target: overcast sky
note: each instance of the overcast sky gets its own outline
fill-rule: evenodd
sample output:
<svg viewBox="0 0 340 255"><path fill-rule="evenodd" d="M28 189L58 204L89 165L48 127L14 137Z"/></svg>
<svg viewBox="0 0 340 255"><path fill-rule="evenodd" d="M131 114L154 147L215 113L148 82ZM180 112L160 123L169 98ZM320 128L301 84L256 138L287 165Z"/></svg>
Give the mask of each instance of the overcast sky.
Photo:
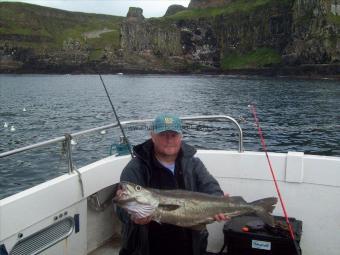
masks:
<svg viewBox="0 0 340 255"><path fill-rule="evenodd" d="M164 15L169 5L175 4L179 4L187 7L190 1L191 0L19 0L15 1L11 0L0 0L0 2L25 2L45 6L66 10L72 11L76 11L92 13L98 13L105 14L122 16L126 16L129 7L140 7L143 9L143 13L144 17L159 17Z"/></svg>

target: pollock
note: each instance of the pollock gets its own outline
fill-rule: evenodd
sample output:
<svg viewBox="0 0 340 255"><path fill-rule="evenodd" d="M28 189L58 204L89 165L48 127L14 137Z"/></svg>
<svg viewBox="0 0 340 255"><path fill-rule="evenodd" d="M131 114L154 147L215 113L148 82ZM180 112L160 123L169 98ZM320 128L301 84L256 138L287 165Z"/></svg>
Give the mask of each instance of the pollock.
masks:
<svg viewBox="0 0 340 255"><path fill-rule="evenodd" d="M151 219L160 223L166 223L184 227L188 227L194 229L202 229L205 225L215 221L214 215L221 213L230 218L241 215L250 214L255 214L261 218L267 225L274 226L274 221L271 214L274 209L278 199L274 197L265 198L248 203L242 197L236 196L221 196L209 195L204 193L194 192L183 190L162 190L147 188L127 182L116 183L116 193L112 201L127 211L131 215L137 218L151 217Z"/></svg>

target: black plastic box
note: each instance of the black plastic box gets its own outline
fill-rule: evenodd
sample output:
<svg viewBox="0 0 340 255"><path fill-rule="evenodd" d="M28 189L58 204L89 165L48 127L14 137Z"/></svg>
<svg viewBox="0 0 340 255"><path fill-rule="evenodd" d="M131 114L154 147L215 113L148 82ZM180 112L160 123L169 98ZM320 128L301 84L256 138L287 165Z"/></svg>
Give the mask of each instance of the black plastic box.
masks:
<svg viewBox="0 0 340 255"><path fill-rule="evenodd" d="M225 238L225 243L227 246L227 254L230 255L297 255L296 249L294 243L291 239L288 231L287 231L281 227L277 227L273 228L264 224L257 216L243 216L239 217L236 217L225 224L223 230ZM302 254L299 244L302 232L302 222L293 218L289 218L289 220L292 225L295 237L300 254ZM285 218L278 216L274 216L275 222L279 225L287 227L285 220Z"/></svg>

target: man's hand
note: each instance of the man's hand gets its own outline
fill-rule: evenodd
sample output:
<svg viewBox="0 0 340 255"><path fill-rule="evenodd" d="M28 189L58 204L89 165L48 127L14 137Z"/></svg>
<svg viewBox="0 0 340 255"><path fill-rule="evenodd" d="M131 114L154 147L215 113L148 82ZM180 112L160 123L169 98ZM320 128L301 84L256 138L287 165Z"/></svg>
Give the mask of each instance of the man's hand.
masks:
<svg viewBox="0 0 340 255"><path fill-rule="evenodd" d="M217 213L214 217L215 220L219 222L223 221L227 221L231 219L227 216L226 216L222 213L218 214Z"/></svg>
<svg viewBox="0 0 340 255"><path fill-rule="evenodd" d="M131 216L131 220L136 224L143 225L147 224L152 220L152 216L150 216L143 218L137 218L136 216L132 215Z"/></svg>
<svg viewBox="0 0 340 255"><path fill-rule="evenodd" d="M214 217L215 220L219 222L223 221L227 221L230 220L230 217L227 216L222 213L218 213L220 214L216 214ZM228 193L224 193L224 197L229 197L229 194Z"/></svg>

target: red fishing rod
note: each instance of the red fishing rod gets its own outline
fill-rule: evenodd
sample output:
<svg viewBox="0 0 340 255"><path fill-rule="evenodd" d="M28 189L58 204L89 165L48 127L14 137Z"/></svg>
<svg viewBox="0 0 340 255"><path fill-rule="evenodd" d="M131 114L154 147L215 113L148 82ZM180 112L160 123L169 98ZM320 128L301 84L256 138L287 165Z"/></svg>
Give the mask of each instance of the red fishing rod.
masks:
<svg viewBox="0 0 340 255"><path fill-rule="evenodd" d="M270 170L275 186L283 211L285 219L289 229L290 236L294 244L297 254L297 255L301 255L300 249L298 247L297 243L292 226L289 220L288 214L286 210L286 207L281 194L278 184L277 179L270 160L265 142L261 127L260 128L258 117L257 119L256 109L254 105L252 105L254 104L250 105L253 115L258 131L258 133L260 137L263 150L265 153Z"/></svg>

